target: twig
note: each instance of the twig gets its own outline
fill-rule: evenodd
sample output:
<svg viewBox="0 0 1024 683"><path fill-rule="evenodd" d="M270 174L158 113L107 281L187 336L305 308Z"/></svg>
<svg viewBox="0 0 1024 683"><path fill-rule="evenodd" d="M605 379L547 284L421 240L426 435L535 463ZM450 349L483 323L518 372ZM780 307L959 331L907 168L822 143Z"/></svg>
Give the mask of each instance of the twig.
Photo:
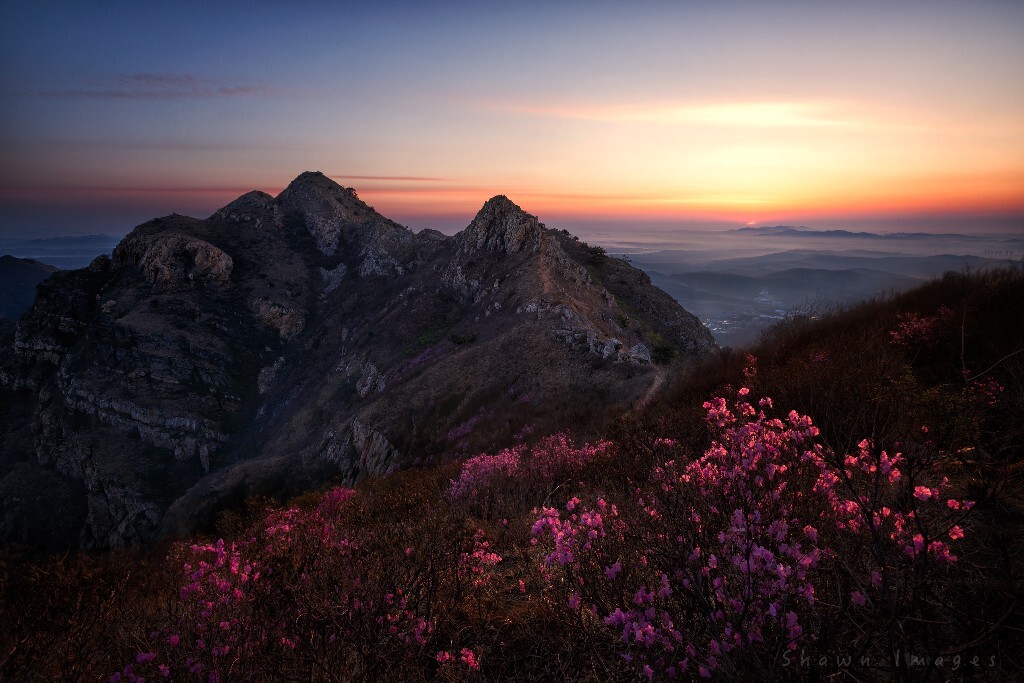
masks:
<svg viewBox="0 0 1024 683"><path fill-rule="evenodd" d="M966 380L968 382L973 382L991 371L1001 363L1017 354L1024 352L1024 348L1021 348L1005 356L994 363L994 364L984 371Z"/></svg>

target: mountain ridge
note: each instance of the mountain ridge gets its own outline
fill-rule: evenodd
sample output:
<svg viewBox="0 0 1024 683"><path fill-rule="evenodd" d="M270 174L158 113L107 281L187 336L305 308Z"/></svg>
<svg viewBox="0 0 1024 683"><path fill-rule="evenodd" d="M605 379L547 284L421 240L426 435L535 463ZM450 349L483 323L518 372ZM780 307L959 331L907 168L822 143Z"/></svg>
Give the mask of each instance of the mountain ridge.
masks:
<svg viewBox="0 0 1024 683"><path fill-rule="evenodd" d="M639 271L543 224L503 195L489 199L465 229L451 238L431 230L415 233L381 215L349 189L316 172L301 174L276 197L257 191L244 194L203 220L173 214L141 224L120 242L111 256L99 256L85 269L58 273L41 287L38 299L19 324L0 369L0 389L11 408L0 417L0 539L30 541L38 532L38 517L49 503L38 492L49 487L65 512L42 533L53 545L113 546L200 528L217 510L246 495L302 490L331 478L350 482L436 454L450 458L502 439L524 439L549 427L556 412L584 424L627 410L645 395L657 375L651 361L700 357L716 347L708 330Z"/></svg>

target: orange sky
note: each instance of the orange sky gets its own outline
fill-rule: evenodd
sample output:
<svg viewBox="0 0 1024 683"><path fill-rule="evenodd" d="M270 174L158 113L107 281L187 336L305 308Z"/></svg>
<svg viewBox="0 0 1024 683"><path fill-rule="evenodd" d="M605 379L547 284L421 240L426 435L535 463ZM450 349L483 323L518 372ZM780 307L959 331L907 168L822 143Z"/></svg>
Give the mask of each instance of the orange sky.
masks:
<svg viewBox="0 0 1024 683"><path fill-rule="evenodd" d="M815 3L810 1L615 4L596 1L507 6L389 2L373 7L323 6L298 14L258 2L239 9L189 5L156 8L127 3L101 17L69 4L60 23L46 22L35 5L5 6L0 21L5 67L1 72L0 234L20 229L95 230L108 215L114 233L158 213L205 214L252 187L276 193L302 170L320 170L350 186L377 209L414 227L463 227L487 197L504 193L549 223L566 220L778 222L796 220L852 224L857 216L892 217L895 230L908 215L1024 217L1024 2L985 1Z"/></svg>

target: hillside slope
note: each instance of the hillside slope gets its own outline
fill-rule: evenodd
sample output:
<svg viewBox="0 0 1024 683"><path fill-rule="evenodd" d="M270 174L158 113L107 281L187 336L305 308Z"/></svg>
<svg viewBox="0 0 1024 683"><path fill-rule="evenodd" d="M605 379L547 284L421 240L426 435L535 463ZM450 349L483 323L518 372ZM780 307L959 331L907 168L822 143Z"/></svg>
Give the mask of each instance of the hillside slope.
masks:
<svg viewBox="0 0 1024 683"><path fill-rule="evenodd" d="M611 681L790 680L853 679L866 681L967 680L1017 681L1024 662L1022 583L1024 568L1024 423L1024 270L1006 270L948 276L903 294L863 303L840 312L778 324L749 354L725 350L686 366L664 371L674 386L585 445L561 433L452 462L364 478L353 488L328 486L285 502L252 500L219 518L215 536L200 535L158 546L26 560L15 552L0 553L0 678L18 680L161 678L255 680L301 679L435 681L522 680Z"/></svg>

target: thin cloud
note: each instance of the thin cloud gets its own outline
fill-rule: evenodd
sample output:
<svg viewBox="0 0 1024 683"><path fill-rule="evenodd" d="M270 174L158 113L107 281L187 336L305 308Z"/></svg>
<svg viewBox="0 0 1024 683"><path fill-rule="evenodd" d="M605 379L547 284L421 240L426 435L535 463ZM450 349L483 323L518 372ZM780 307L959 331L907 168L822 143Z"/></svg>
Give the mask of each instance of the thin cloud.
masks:
<svg viewBox="0 0 1024 683"><path fill-rule="evenodd" d="M119 75L108 82L88 88L40 91L33 92L38 96L104 99L171 99L229 97L261 94L270 91L269 85L253 84L214 79L202 79L190 74L154 74L140 73Z"/></svg>
<svg viewBox="0 0 1024 683"><path fill-rule="evenodd" d="M121 186L117 185L97 186L53 186L29 186L0 188L0 198L7 200L15 200L26 197L41 196L55 198L66 197L108 197L146 195L222 195L239 196L252 190L252 187L232 186Z"/></svg>
<svg viewBox="0 0 1024 683"><path fill-rule="evenodd" d="M613 123L684 124L741 127L854 127L866 125L866 121L850 115L849 105L831 102L799 101L740 101L715 103L680 103L592 104L569 105L560 107L520 105L499 106L499 108L535 116Z"/></svg>
<svg viewBox="0 0 1024 683"><path fill-rule="evenodd" d="M454 182L452 178L421 176L388 176L366 175L331 175L330 178L337 180L363 180L386 181L432 182Z"/></svg>

